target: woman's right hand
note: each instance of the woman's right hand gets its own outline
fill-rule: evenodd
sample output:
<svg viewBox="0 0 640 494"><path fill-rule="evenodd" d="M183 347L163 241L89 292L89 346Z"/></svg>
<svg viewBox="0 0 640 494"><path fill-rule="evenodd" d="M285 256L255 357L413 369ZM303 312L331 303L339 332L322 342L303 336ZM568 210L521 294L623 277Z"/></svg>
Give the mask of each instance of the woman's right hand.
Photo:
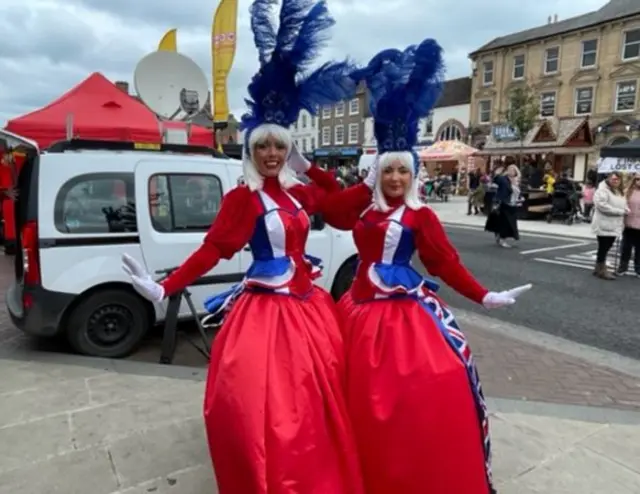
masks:
<svg viewBox="0 0 640 494"><path fill-rule="evenodd" d="M378 164L379 158L377 155L370 167L367 174L363 181L364 184L372 190L376 187L375 186L378 174Z"/></svg>
<svg viewBox="0 0 640 494"><path fill-rule="evenodd" d="M131 278L132 284L135 290L146 299L153 302L159 302L164 298L165 292L163 287L152 279L150 274L137 261L127 254L122 254L122 268Z"/></svg>

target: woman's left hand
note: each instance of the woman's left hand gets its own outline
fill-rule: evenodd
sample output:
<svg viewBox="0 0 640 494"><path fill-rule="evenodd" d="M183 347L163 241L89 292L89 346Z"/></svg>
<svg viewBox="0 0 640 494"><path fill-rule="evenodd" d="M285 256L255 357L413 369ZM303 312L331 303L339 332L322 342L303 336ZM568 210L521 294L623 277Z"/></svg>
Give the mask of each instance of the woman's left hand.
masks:
<svg viewBox="0 0 640 494"><path fill-rule="evenodd" d="M486 309L495 309L514 304L518 296L528 291L532 288L532 284L529 284L517 287L510 290L499 292L488 292L483 299L482 304Z"/></svg>

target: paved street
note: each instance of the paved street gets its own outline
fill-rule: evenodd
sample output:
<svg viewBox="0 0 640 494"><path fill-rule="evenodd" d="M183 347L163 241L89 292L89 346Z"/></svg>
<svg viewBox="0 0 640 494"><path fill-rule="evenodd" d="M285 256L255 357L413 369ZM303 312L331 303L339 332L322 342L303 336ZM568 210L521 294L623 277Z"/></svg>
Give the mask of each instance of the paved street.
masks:
<svg viewBox="0 0 640 494"><path fill-rule="evenodd" d="M459 250L466 265L488 288L495 290L507 289L527 283L533 283L534 289L522 296L514 307L493 311L489 315L500 320L528 327L592 346L635 358L640 358L640 333L638 329L639 311L637 303L640 295L640 280L630 276L614 281L608 282L592 278L590 271L592 264L588 258L595 248L593 242L587 239L545 238L523 233L519 248L506 250L496 246L491 235L478 229L451 225L446 228L452 241ZM486 310L468 301L444 285L441 292L445 300L455 307L459 307L476 313L487 314Z"/></svg>
<svg viewBox="0 0 640 494"><path fill-rule="evenodd" d="M532 281L536 289L524 296L514 308L489 312L473 306L443 286L444 298L454 306L475 354L492 417L494 473L500 494L556 494L595 493L637 494L640 490L640 435L640 362L557 338L562 336L621 353L615 341L623 339L637 358L639 343L632 333L638 321L631 308L640 280L629 277L609 284L593 279L587 270L572 264L589 264L593 240L524 234L519 249L503 250L495 246L491 237L470 225L447 226L448 231L468 266L491 288L502 289ZM201 418L202 384L206 362L182 334L174 366L158 366L159 335L152 335L131 359L112 361L74 356L63 342L28 339L11 326L3 305L0 309L0 437L0 494L85 494L89 482L95 494L171 494L217 493L208 457ZM0 284L3 288L11 277L12 259L0 257ZM549 263L541 260L579 259L584 262ZM616 326L610 322L614 313Z"/></svg>
<svg viewBox="0 0 640 494"><path fill-rule="evenodd" d="M204 372L196 369L125 361L113 361L55 354L18 351L9 358L0 358L0 445L0 494L172 494L217 494L214 477L208 455L201 415ZM500 494L602 494L637 494L640 490L640 413L599 408L549 404L489 398L494 458L494 477Z"/></svg>

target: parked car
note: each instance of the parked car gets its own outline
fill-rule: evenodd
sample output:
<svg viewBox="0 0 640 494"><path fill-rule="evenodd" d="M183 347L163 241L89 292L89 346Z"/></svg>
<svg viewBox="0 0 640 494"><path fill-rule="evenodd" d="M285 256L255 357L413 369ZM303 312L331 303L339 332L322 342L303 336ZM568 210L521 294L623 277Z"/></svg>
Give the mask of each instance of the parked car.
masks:
<svg viewBox="0 0 640 494"><path fill-rule="evenodd" d="M121 254L128 253L160 278L163 270L177 266L198 247L216 214L224 194L241 183L242 163L205 148L165 144L153 148L127 143L72 140L59 143L46 151L33 153L18 177L19 193L15 218L19 244L15 262L15 280L8 292L6 301L13 323L28 334L44 337L64 334L77 353L102 357L123 357L134 350L150 327L163 321L166 315L166 302L153 305L135 292L121 266ZM313 217L307 248L307 253L323 260L323 276L316 282L338 298L350 285L355 271L356 251L351 234L327 227L320 217ZM196 307L204 312L203 301L213 293L223 291L240 281L253 259L247 247L229 260L223 260L206 276L210 284L188 288ZM184 302L180 310L180 317L193 316Z"/></svg>

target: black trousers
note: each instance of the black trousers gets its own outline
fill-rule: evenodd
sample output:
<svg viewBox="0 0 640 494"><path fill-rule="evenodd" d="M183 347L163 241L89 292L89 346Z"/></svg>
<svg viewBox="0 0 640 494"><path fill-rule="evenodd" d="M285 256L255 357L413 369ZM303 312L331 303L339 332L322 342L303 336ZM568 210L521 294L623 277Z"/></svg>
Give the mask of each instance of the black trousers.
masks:
<svg viewBox="0 0 640 494"><path fill-rule="evenodd" d="M608 236L597 236L597 241L598 245L596 262L601 263L605 263L608 254L615 241L616 237Z"/></svg>
<svg viewBox="0 0 640 494"><path fill-rule="evenodd" d="M633 250L634 252L634 261L636 273L640 273L640 229L625 228L623 233L621 251L621 266L628 266L631 256Z"/></svg>

